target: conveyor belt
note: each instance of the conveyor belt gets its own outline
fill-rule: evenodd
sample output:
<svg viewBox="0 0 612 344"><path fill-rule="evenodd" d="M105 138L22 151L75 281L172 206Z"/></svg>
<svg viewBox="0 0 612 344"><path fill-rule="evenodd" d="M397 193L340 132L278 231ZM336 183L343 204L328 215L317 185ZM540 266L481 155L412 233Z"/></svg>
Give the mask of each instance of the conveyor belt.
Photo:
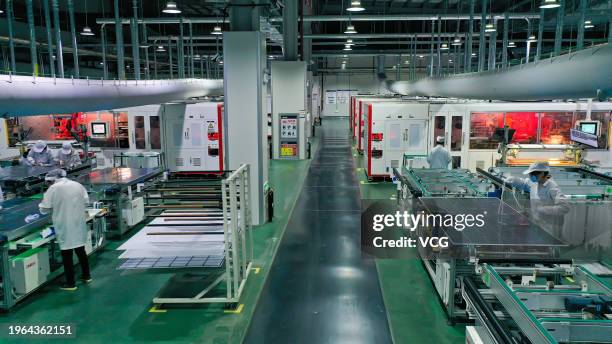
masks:
<svg viewBox="0 0 612 344"><path fill-rule="evenodd" d="M311 166L303 188L290 219L245 338L245 343L392 343L391 337L375 264L373 260L362 260L360 248L360 194L344 120L326 120L322 132L322 142Z"/></svg>

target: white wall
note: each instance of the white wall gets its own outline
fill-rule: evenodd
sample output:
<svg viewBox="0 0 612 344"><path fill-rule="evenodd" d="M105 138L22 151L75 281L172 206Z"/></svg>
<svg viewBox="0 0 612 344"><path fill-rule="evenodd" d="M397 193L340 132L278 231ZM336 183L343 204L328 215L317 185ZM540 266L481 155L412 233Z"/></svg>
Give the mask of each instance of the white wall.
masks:
<svg viewBox="0 0 612 344"><path fill-rule="evenodd" d="M374 74L361 74L339 73L337 74L324 75L322 78L322 92L321 96L323 101L322 116L348 116L349 107L349 103L341 104L326 104L325 96L327 90L356 90L360 93L382 94L386 94L388 92L380 84L376 75Z"/></svg>

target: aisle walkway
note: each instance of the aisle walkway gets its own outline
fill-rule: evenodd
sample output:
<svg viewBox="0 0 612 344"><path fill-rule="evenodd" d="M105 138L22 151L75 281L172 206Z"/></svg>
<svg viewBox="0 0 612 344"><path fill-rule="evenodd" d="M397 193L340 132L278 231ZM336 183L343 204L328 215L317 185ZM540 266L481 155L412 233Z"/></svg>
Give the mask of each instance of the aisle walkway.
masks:
<svg viewBox="0 0 612 344"><path fill-rule="evenodd" d="M312 163L302 191L292 214L258 303L245 340L250 343L391 343L391 337L375 264L373 260L362 260L360 250L360 197L359 186L346 129L346 119L326 119L320 131L321 143Z"/></svg>

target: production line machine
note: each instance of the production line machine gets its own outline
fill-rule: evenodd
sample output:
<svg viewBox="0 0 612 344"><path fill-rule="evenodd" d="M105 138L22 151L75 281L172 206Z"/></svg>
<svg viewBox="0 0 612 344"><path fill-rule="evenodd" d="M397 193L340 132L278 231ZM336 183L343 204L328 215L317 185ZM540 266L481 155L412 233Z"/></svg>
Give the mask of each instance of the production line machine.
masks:
<svg viewBox="0 0 612 344"><path fill-rule="evenodd" d="M118 248L122 253L119 258L124 260L119 270L164 271L175 273L165 286L152 301L157 304L224 303L233 307L237 305L247 280L252 262L252 247L248 185L249 177L249 165L242 165L238 170L231 172L223 179L207 179L192 175L178 174L170 175L168 180L159 181L147 187L145 193L147 216L151 221L135 235Z"/></svg>
<svg viewBox="0 0 612 344"><path fill-rule="evenodd" d="M0 169L0 185L3 191L12 193L18 196L30 195L42 192L44 188L44 179L46 174L50 171L59 168L58 166L9 166ZM89 164L82 164L75 168L67 171L68 175L74 177L86 173L91 170L92 166Z"/></svg>
<svg viewBox="0 0 612 344"><path fill-rule="evenodd" d="M55 235L52 227L50 214L40 214L38 205L42 201L35 199L17 198L3 202L3 208L0 212L0 273L1 278L0 297L0 309L7 310L47 283L63 273L60 250L55 241ZM88 255L105 245L106 210L98 208L87 208L86 221L89 230L85 248Z"/></svg>
<svg viewBox="0 0 612 344"><path fill-rule="evenodd" d="M112 167L93 171L76 179L89 191L91 201L102 203L108 210L108 224L107 235L111 237L118 237L122 235L134 226L145 220L144 197L144 188L151 183L163 177L164 173L160 168L134 168Z"/></svg>
<svg viewBox="0 0 612 344"><path fill-rule="evenodd" d="M545 263L517 264L483 263L476 265L477 276L463 278L462 295L467 304L468 313L475 319L475 325L466 327L466 343L530 343L539 344L562 343L612 343L612 285L610 278L612 271L608 266L595 266L597 271L605 270L606 276L598 275L591 270L594 264L574 264L570 262L552 261Z"/></svg>

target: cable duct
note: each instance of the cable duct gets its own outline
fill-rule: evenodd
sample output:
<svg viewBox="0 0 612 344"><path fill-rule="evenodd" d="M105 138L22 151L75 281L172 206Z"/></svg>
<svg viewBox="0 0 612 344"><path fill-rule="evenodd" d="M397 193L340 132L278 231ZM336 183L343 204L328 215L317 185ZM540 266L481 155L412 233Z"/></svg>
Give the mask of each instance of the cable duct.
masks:
<svg viewBox="0 0 612 344"><path fill-rule="evenodd" d="M569 54L511 67L483 72L459 74L447 77L422 79L417 81L393 81L387 80L385 75L378 75L388 90L394 93L409 96L448 97L470 99L520 101L589 98L603 98L612 96L612 69L609 64L612 59L612 44L605 44Z"/></svg>
<svg viewBox="0 0 612 344"><path fill-rule="evenodd" d="M223 80L200 79L129 81L66 79L45 78L37 77L0 75L0 82L0 113L0 117L57 114L64 114L78 112L106 110L184 100L197 97L223 95Z"/></svg>

